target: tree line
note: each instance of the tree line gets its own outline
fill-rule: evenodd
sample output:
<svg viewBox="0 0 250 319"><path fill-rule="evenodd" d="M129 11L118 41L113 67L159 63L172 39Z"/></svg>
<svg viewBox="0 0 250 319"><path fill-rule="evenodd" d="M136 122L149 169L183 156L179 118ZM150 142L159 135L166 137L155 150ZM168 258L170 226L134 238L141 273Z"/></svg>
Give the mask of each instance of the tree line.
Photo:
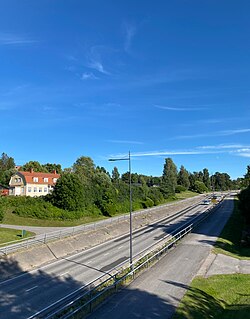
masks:
<svg viewBox="0 0 250 319"><path fill-rule="evenodd" d="M71 216L80 217L81 214L92 213L102 214L108 216L129 211L129 172L120 174L118 168L115 166L110 174L104 167L96 166L91 157L80 156L71 167L63 169L60 164L53 164L51 163L41 164L37 161L29 161L18 169L22 171L28 171L32 168L36 172L53 172L55 169L61 176L58 180L52 193L42 198L34 198L28 200L30 206L32 201L37 208L29 211L29 215L40 215L36 217L42 218L39 209L39 205L43 202L43 209L54 211L52 215L61 216L63 211L72 212ZM210 176L208 169L205 168L201 171L189 173L182 164L179 170L171 158L166 158L163 167L163 172L161 176L149 176L141 174L133 173L131 175L133 206L133 210L155 206L165 202L169 199L174 198L175 194L188 190L199 193L210 191L224 191L230 189L237 189L244 184L241 180L232 181L227 173L221 173L217 172ZM15 161L4 152L0 159L0 184L4 185L8 185L11 176L15 171ZM25 215L27 203L23 198L18 200L23 203L15 208L15 213L21 215ZM65 214L65 218L69 219L69 214Z"/></svg>

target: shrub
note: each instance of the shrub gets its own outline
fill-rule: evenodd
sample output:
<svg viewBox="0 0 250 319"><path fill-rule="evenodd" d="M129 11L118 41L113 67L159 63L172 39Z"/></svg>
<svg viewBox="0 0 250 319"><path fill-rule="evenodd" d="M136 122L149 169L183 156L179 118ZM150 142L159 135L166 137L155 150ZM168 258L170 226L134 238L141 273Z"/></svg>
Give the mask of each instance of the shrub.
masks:
<svg viewBox="0 0 250 319"><path fill-rule="evenodd" d="M176 194L177 193L180 193L186 191L186 188L185 187L181 185L177 185L175 189Z"/></svg>

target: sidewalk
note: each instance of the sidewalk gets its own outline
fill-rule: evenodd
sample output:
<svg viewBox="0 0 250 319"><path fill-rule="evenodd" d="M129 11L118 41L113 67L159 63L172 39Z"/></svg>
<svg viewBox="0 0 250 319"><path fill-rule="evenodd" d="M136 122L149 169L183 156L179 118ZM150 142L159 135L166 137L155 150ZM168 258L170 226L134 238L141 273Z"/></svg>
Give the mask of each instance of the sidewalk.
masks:
<svg viewBox="0 0 250 319"><path fill-rule="evenodd" d="M217 255L211 252L207 258L204 262L197 275L199 276L208 277L213 275L228 274L234 274L238 273L245 274L250 274L250 260L242 260L229 256L221 254L217 254Z"/></svg>

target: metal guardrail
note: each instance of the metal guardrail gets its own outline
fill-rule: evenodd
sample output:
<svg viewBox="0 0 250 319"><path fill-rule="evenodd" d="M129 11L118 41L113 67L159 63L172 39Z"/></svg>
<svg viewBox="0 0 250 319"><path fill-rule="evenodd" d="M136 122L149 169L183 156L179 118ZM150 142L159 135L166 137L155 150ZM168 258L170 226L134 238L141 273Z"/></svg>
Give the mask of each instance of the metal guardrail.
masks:
<svg viewBox="0 0 250 319"><path fill-rule="evenodd" d="M96 222L94 223L81 225L68 228L61 230L56 231L34 236L27 239L21 239L17 241L8 242L7 244L0 244L0 253L5 255L24 249L28 249L34 246L48 243L48 242L61 239L66 237L70 237L87 231L96 230L101 228L115 223L119 223L126 220L129 220L129 213L124 215L118 216ZM160 211L166 207L170 207L176 205L177 203L184 202L192 200L192 198L188 198L183 200L154 207L134 212L133 213L133 218L140 215L151 212L156 211Z"/></svg>
<svg viewBox="0 0 250 319"><path fill-rule="evenodd" d="M207 210L200 215L194 217L192 223L188 222L174 231L164 237L157 242L135 256L134 255L133 269L130 271L129 260L127 260L109 271L109 275L105 274L74 292L67 296L66 296L43 311L32 316L28 319L50 319L54 318L67 319L83 318L84 315L91 313L94 307L99 304L107 296L116 291L121 286L134 279L136 275L140 273L144 269L156 262L171 248L182 238L192 231L194 229L221 206L222 199L217 205L207 209Z"/></svg>

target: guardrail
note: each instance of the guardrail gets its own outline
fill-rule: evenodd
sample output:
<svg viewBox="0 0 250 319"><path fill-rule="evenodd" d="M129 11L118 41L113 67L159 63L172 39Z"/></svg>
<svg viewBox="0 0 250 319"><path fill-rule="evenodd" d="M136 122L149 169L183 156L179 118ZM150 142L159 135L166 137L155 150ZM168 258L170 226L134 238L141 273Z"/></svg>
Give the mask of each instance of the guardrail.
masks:
<svg viewBox="0 0 250 319"><path fill-rule="evenodd" d="M118 216L96 222L94 223L81 225L68 228L61 230L56 231L34 236L27 239L21 239L17 241L8 242L7 244L0 244L0 253L6 255L22 249L27 249L37 245L44 244L48 243L48 242L60 239L67 237L75 236L76 235L87 231L96 230L109 225L127 220L129 221L129 213L124 215ZM140 215L154 211L160 211L166 207L170 207L176 205L177 203L191 201L193 198L188 198L183 200L150 208L134 212L133 213L133 219Z"/></svg>
<svg viewBox="0 0 250 319"><path fill-rule="evenodd" d="M108 296L114 292L120 287L130 282L144 269L156 262L180 240L194 229L221 206L222 199L217 205L207 209L207 210L200 215L194 217L192 223L188 222L174 231L164 237L157 242L135 256L134 255L133 268L134 269L130 270L129 259L109 271L109 274L105 274L74 292L40 312L28 318L31 319L39 319L43 318L48 319L56 318L65 319L75 319L82 318L88 314Z"/></svg>

